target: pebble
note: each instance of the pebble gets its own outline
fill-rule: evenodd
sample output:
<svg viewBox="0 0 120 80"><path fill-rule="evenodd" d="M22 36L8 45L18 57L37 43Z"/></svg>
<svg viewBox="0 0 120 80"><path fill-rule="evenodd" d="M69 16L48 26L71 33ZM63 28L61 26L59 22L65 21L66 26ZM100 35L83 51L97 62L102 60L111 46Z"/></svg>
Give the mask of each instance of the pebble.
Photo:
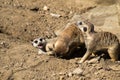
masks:
<svg viewBox="0 0 120 80"><path fill-rule="evenodd" d="M61 15L52 13L49 14L53 17L54 17L58 18L62 16Z"/></svg>
<svg viewBox="0 0 120 80"><path fill-rule="evenodd" d="M64 80L64 76L60 76L59 80Z"/></svg>
<svg viewBox="0 0 120 80"><path fill-rule="evenodd" d="M5 42L1 42L0 44L2 45L6 43Z"/></svg>
<svg viewBox="0 0 120 80"><path fill-rule="evenodd" d="M69 14L72 14L73 12L74 11L70 11Z"/></svg>
<svg viewBox="0 0 120 80"><path fill-rule="evenodd" d="M7 70L3 75L2 80L13 80L11 79L10 79L13 73L13 71L11 70Z"/></svg>
<svg viewBox="0 0 120 80"><path fill-rule="evenodd" d="M4 69L9 70L9 65L8 67L7 65L3 67Z"/></svg>
<svg viewBox="0 0 120 80"><path fill-rule="evenodd" d="M68 76L71 77L74 75L70 72L69 74L68 72Z"/></svg>
<svg viewBox="0 0 120 80"><path fill-rule="evenodd" d="M109 67L113 70L119 71L120 69L120 65L110 65Z"/></svg>
<svg viewBox="0 0 120 80"><path fill-rule="evenodd" d="M82 75L83 71L81 68L76 68L72 73L76 75Z"/></svg>
<svg viewBox="0 0 120 80"><path fill-rule="evenodd" d="M56 76L55 72L54 74L53 72L52 76Z"/></svg>
<svg viewBox="0 0 120 80"><path fill-rule="evenodd" d="M60 72L59 75L65 75L65 73L64 72Z"/></svg>
<svg viewBox="0 0 120 80"><path fill-rule="evenodd" d="M44 10L46 11L50 9L46 6L44 6L43 9Z"/></svg>

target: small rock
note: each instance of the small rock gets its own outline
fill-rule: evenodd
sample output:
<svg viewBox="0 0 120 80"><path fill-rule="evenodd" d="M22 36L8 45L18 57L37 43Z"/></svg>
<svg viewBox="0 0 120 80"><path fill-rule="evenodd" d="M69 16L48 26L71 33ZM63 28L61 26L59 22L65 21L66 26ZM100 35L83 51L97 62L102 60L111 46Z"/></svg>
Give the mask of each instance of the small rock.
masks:
<svg viewBox="0 0 120 80"><path fill-rule="evenodd" d="M3 45L5 44L5 42L1 42L0 44Z"/></svg>
<svg viewBox="0 0 120 80"><path fill-rule="evenodd" d="M84 72L83 71L81 68L76 68L73 72L73 74L80 75Z"/></svg>
<svg viewBox="0 0 120 80"><path fill-rule="evenodd" d="M100 73L96 72L93 74L97 75Z"/></svg>
<svg viewBox="0 0 120 80"><path fill-rule="evenodd" d="M81 77L77 80L86 80L85 77Z"/></svg>
<svg viewBox="0 0 120 80"><path fill-rule="evenodd" d="M3 67L4 69L9 70L9 65L8 67L7 65Z"/></svg>
<svg viewBox="0 0 120 80"><path fill-rule="evenodd" d="M54 74L53 72L52 76L56 76L55 72Z"/></svg>
<svg viewBox="0 0 120 80"><path fill-rule="evenodd" d="M64 72L60 72L59 75L65 75L65 73Z"/></svg>
<svg viewBox="0 0 120 80"><path fill-rule="evenodd" d="M120 69L120 65L110 65L112 66L108 66L113 70L119 71Z"/></svg>
<svg viewBox="0 0 120 80"><path fill-rule="evenodd" d="M2 80L12 80L11 77L13 73L13 71L11 70L7 70L7 71L3 73L3 75Z"/></svg>
<svg viewBox="0 0 120 80"><path fill-rule="evenodd" d="M3 41L3 42L0 43L1 46L2 44L2 47L7 48L9 48L9 44Z"/></svg>
<svg viewBox="0 0 120 80"><path fill-rule="evenodd" d="M44 6L43 9L44 10L46 11L50 9L46 6Z"/></svg>
<svg viewBox="0 0 120 80"><path fill-rule="evenodd" d="M49 14L53 17L54 17L58 18L62 16L61 15L52 13Z"/></svg>
<svg viewBox="0 0 120 80"><path fill-rule="evenodd" d="M100 59L100 64L105 65L106 63L105 64L105 59L103 58Z"/></svg>
<svg viewBox="0 0 120 80"><path fill-rule="evenodd" d="M73 74L70 72L69 74L68 72L68 77L72 77Z"/></svg>
<svg viewBox="0 0 120 80"><path fill-rule="evenodd" d="M60 76L59 80L64 80L64 76Z"/></svg>
<svg viewBox="0 0 120 80"><path fill-rule="evenodd" d="M104 69L103 68L102 66L98 66L97 69L98 70Z"/></svg>
<svg viewBox="0 0 120 80"><path fill-rule="evenodd" d="M72 14L73 12L74 11L70 11L69 14Z"/></svg>

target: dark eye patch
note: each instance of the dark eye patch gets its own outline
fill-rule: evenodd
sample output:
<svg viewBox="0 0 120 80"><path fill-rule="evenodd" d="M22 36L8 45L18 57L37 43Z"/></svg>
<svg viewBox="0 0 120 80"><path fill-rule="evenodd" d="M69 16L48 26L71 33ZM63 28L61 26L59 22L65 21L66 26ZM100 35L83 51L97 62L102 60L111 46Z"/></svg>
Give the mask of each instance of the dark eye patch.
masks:
<svg viewBox="0 0 120 80"><path fill-rule="evenodd" d="M79 22L79 25L82 25L82 22Z"/></svg>
<svg viewBox="0 0 120 80"><path fill-rule="evenodd" d="M40 38L40 42L41 41L44 39Z"/></svg>
<svg viewBox="0 0 120 80"><path fill-rule="evenodd" d="M87 27L83 27L83 31L86 32L87 31Z"/></svg>
<svg viewBox="0 0 120 80"><path fill-rule="evenodd" d="M38 43L37 39L36 41L35 39L34 43Z"/></svg>

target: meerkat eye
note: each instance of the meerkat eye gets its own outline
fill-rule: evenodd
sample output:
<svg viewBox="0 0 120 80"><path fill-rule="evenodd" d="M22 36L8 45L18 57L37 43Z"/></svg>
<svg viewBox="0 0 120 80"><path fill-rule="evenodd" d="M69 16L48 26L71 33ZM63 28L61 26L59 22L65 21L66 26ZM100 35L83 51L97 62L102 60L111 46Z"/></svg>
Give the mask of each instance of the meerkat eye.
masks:
<svg viewBox="0 0 120 80"><path fill-rule="evenodd" d="M41 41L44 39L40 38L40 42Z"/></svg>
<svg viewBox="0 0 120 80"><path fill-rule="evenodd" d="M82 25L82 22L79 22L79 25Z"/></svg>
<svg viewBox="0 0 120 80"><path fill-rule="evenodd" d="M38 43L37 39L35 42L34 40L34 43Z"/></svg>
<svg viewBox="0 0 120 80"><path fill-rule="evenodd" d="M83 31L86 32L87 31L87 27L83 27Z"/></svg>

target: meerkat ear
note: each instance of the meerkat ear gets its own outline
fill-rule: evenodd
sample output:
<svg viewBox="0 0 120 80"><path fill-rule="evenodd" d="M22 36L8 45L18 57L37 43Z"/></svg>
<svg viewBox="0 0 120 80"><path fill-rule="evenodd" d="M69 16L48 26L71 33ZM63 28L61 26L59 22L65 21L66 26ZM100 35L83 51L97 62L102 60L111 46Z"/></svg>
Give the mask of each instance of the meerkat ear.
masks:
<svg viewBox="0 0 120 80"><path fill-rule="evenodd" d="M31 39L30 42L33 42L33 39Z"/></svg>
<svg viewBox="0 0 120 80"><path fill-rule="evenodd" d="M45 39L47 38L43 37L44 40L47 40Z"/></svg>
<svg viewBox="0 0 120 80"><path fill-rule="evenodd" d="M86 32L87 31L87 27L83 27L83 31Z"/></svg>

